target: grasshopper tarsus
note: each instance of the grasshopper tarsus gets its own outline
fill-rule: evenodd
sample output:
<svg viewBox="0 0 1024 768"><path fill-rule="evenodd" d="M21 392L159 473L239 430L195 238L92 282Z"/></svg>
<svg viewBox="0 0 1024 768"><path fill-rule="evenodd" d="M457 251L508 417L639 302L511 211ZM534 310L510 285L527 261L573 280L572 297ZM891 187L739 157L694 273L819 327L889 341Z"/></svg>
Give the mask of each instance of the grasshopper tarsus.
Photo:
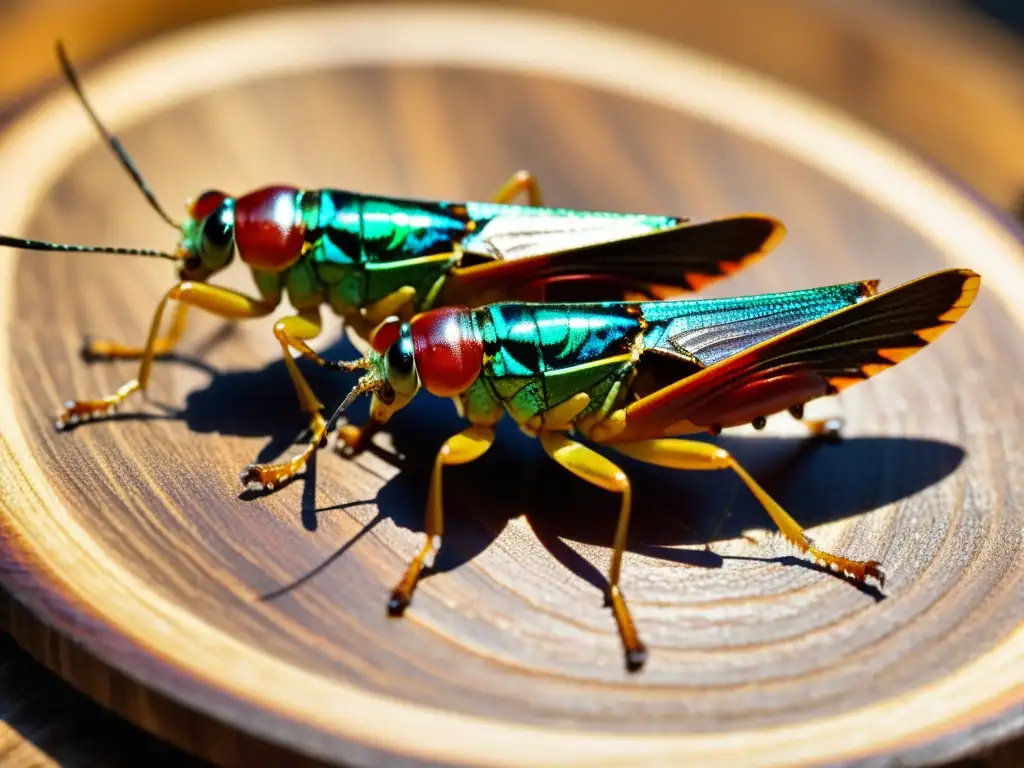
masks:
<svg viewBox="0 0 1024 768"><path fill-rule="evenodd" d="M395 618L403 616L411 601L409 597L405 595L393 592L389 599L387 606L388 615Z"/></svg>
<svg viewBox="0 0 1024 768"><path fill-rule="evenodd" d="M646 646L640 643L639 647L627 650L625 654L627 670L632 673L640 672L646 663L648 658L648 652Z"/></svg>
<svg viewBox="0 0 1024 768"><path fill-rule="evenodd" d="M884 588L886 579L886 575L881 563L873 560L865 563L866 576L872 576L878 581L879 587Z"/></svg>
<svg viewBox="0 0 1024 768"><path fill-rule="evenodd" d="M274 486L273 482L268 483L264 481L261 471L261 467L255 464L250 464L239 473L239 479L242 486L247 490L251 492L261 492L267 490L273 490Z"/></svg>
<svg viewBox="0 0 1024 768"><path fill-rule="evenodd" d="M90 336L86 336L83 341L80 351L80 355L83 360L88 363L97 362L108 358L98 353L97 352L94 347L94 339Z"/></svg>

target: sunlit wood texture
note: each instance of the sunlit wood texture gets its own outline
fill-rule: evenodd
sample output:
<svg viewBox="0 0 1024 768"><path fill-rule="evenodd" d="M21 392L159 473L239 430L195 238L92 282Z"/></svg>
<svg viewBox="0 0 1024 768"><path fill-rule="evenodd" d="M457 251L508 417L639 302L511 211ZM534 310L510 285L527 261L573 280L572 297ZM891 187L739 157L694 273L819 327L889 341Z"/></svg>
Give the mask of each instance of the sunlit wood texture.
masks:
<svg viewBox="0 0 1024 768"><path fill-rule="evenodd" d="M984 293L959 327L911 361L810 414L842 413L850 425L845 445L812 445L788 416L720 438L826 548L885 561L890 578L884 591L862 590L799 562L774 535L742 534L768 522L731 476L660 473L623 461L637 487L635 524L623 580L653 655L642 675L628 676L601 589L616 500L563 474L512 428L480 463L447 473L447 549L401 622L385 617L386 594L420 541L421 512L432 453L459 426L449 404L424 398L397 420L374 452L352 463L323 451L308 479L256 501L238 498L237 471L251 460L284 452L303 424L266 320L223 334L221 324L197 312L179 359L156 366L150 405L138 400L117 420L54 435L53 411L67 397L101 395L134 375L132 364L86 364L77 355L84 334L137 341L171 276L167 266L115 256L23 256L0 261L6 328L0 346L0 509L6 534L3 582L29 611L9 625L20 642L93 696L160 735L221 762L242 764L268 741L310 755L363 763L398 756L420 761L526 764L570 761L813 764L897 753L912 763L967 750L1014 726L1022 701L1020 438L1019 368L1024 281L1019 240L973 200L858 126L758 79L749 88L711 60L597 29L510 14L479 22L479 12L434 16L326 9L227 26L140 48L85 82L163 199L173 206L210 185L238 192L276 180L441 198L484 198L517 167L535 171L553 205L713 216L745 210L766 210L786 220L791 233L769 260L710 292L719 295L876 277L886 286L950 265L973 267L985 276ZM0 190L0 231L65 240L168 246L175 234L154 218L65 92L45 111L18 124L0 149L0 175L20 183ZM328 407L340 401L351 379L309 375ZM335 358L352 352L332 325L319 346ZM526 45L533 72L502 71ZM141 681L129 696L111 682L111 670ZM246 289L247 277L234 269L223 282ZM557 59L561 77L544 74Z"/></svg>

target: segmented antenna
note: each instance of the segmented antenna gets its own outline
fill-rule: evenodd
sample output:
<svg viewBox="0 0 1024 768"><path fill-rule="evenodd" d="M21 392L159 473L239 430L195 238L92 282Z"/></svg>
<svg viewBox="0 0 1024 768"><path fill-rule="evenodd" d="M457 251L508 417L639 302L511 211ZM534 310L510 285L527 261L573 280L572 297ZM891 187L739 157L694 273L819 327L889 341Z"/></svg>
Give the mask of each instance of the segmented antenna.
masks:
<svg viewBox="0 0 1024 768"><path fill-rule="evenodd" d="M326 423L326 431L329 432L333 430L336 422L344 412L359 395L377 390L383 385L383 381L372 374L373 373L369 373L360 379L356 386L351 390L345 399L338 407L334 413Z"/></svg>
<svg viewBox="0 0 1024 768"><path fill-rule="evenodd" d="M62 252L108 253L126 255L138 255L162 258L174 261L180 261L179 257L169 253L154 250L117 247L71 245L16 238L0 234L0 246L4 246L28 250Z"/></svg>
<svg viewBox="0 0 1024 768"><path fill-rule="evenodd" d="M58 41L56 45L58 57L64 74L96 128L134 181L136 185L147 199L154 210L168 223L173 227L180 230L180 226L162 207L144 180L118 139L107 130L98 117L85 95L77 74L67 55L62 41Z"/></svg>

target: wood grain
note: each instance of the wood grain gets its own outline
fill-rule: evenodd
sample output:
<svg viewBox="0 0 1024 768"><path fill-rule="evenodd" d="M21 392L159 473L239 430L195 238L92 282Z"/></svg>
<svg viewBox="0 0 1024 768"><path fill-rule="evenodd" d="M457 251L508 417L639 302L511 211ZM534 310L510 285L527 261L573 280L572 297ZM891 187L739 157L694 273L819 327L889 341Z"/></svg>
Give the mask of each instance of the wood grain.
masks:
<svg viewBox="0 0 1024 768"><path fill-rule="evenodd" d="M7 768L40 768L44 766L62 766L66 768L126 768L139 765L144 761L158 759L181 768L201 768L209 764L193 758L131 725L110 711L102 708L46 669L6 635L0 638L0 750L0 762ZM126 679L125 686L134 685Z"/></svg>
<svg viewBox="0 0 1024 768"><path fill-rule="evenodd" d="M128 63L90 90L163 197L173 202L213 184L239 190L278 180L445 198L486 196L513 168L532 168L552 203L596 208L682 212L701 218L755 208L786 219L791 234L769 261L712 292L718 295L877 276L887 285L951 264L978 268L988 280L983 295L959 328L907 365L816 409L848 417L850 438L841 446L811 445L789 419L774 419L760 436L743 430L721 439L825 545L857 557L882 556L891 575L884 593L857 589L795 559L775 537L743 538L764 516L729 477L672 475L626 464L640 491L625 582L654 654L644 675L627 677L600 590L615 501L562 474L527 439L508 427L488 458L449 473L447 551L400 623L384 617L385 593L418 543L426 475L434 451L459 425L448 404L423 400L404 414L375 453L350 463L323 451L308 479L267 498L238 498L236 472L247 462L284 451L303 425L266 321L239 326L231 335L198 314L181 359L159 365L146 413L53 435L52 410L68 396L105 393L133 374L130 364L85 365L75 356L85 333L137 339L170 276L164 267L112 257L21 257L11 273L8 332L1 345L9 391L1 461L8 556L4 581L26 605L97 657L186 706L299 752L361 763L387 756L428 760L530 763L593 754L639 762L665 756L807 764L899 753L917 760L962 749L965 733L1012 725L1021 700L1022 550L1017 461L1021 412L1011 386L1019 367L1020 244L984 211L903 156L878 151L880 192L839 162L814 165L813 147L779 125L724 127L692 111L544 76L457 67L374 64L258 77L215 93L201 94L202 42L193 38L162 62L175 81L161 104L125 84L147 82L154 58ZM168 235L69 108L57 123L28 123L17 138L31 143L54 131L51 165L39 160L3 224L42 238L157 244ZM172 719L106 695L83 674L77 684L167 738L189 741ZM336 378L309 375L329 408L346 392ZM320 346L335 358L352 353L348 343L326 335ZM333 44L362 41L357 25L331 30ZM17 170L33 158L0 153L0 168ZM832 138L852 142L857 130L839 120ZM343 12L325 11L320 36ZM621 46L622 68L639 54Z"/></svg>

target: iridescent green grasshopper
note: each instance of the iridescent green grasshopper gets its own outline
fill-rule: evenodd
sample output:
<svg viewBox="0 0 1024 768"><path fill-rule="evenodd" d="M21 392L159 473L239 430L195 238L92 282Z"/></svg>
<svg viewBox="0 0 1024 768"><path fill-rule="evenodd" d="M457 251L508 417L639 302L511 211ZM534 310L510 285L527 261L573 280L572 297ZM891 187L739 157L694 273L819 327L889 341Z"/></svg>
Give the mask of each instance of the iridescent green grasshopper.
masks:
<svg viewBox="0 0 1024 768"><path fill-rule="evenodd" d="M142 249L65 245L0 236L0 245L32 250L119 253L165 258L177 263L179 280L159 302L142 349L108 341L91 341L87 350L92 356L141 359L137 377L106 398L68 402L56 421L58 429L112 412L134 392L146 389L154 359L172 353L185 328L187 308L194 305L221 317L235 320L266 317L276 310L286 294L298 313L280 320L273 328L302 408L310 417L313 434L323 435L322 407L293 360L292 349L307 354L307 343L321 334L321 306L326 304L364 339L387 316L407 317L430 308L452 305L478 306L498 300L605 300L670 297L699 289L750 264L773 249L785 234L782 224L769 216L747 215L695 224L676 216L595 212L543 207L537 182L527 171L514 175L489 202L441 202L373 196L344 190L302 190L288 186L271 186L237 197L218 191L206 191L189 203L187 217L179 224L161 207L117 139L106 130L87 100L61 44L57 53L65 75L95 126L156 212L182 233L174 253ZM236 254L250 268L259 296L253 297L205 282L231 264ZM161 321L168 301L178 305L167 335L160 335ZM365 443L369 433L352 428L343 437L357 448ZM510 202L525 191L530 205L514 205Z"/></svg>
<svg viewBox="0 0 1024 768"><path fill-rule="evenodd" d="M682 470L732 469L760 502L787 540L820 563L860 581L872 576L885 583L879 561L856 561L815 548L801 528L724 449L705 442L669 438L748 424L763 426L765 417L788 409L799 417L806 402L841 391L903 361L943 334L965 313L979 291L980 277L968 270L947 269L877 294L877 280L782 293L735 298L645 302L558 303L497 303L477 308L447 307L416 315L409 322L393 317L375 330L367 356L355 362L332 362L313 356L325 368L367 371L331 419L332 423L361 393L372 393L371 419L384 423L423 389L437 396L451 398L471 426L445 443L436 457L425 514L426 542L390 596L390 612L400 615L409 603L423 567L442 545L442 468L476 460L492 446L495 424L506 414L541 443L552 459L583 479L622 496L608 581L610 600L631 670L639 668L647 657L619 585L622 554L626 543L631 503L630 480L613 462L573 439L574 434L651 464ZM280 465L282 474L296 472L318 445L312 443L292 463ZM259 484L262 473L251 467L241 473L242 484Z"/></svg>

